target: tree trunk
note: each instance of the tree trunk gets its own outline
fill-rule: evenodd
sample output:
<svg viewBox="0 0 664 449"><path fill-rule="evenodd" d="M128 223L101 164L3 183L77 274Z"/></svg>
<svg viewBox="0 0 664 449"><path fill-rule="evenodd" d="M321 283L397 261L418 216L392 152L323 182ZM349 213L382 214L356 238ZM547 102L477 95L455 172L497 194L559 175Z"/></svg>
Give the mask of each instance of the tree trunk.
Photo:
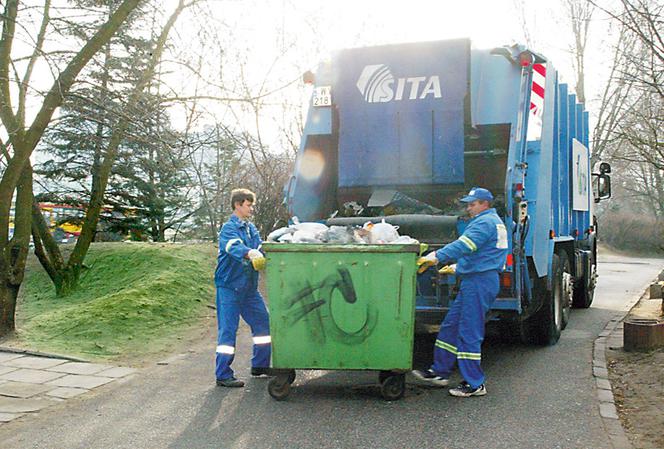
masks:
<svg viewBox="0 0 664 449"><path fill-rule="evenodd" d="M77 265L68 266L59 272L59 276L56 282L54 282L57 296L66 296L73 292L78 286L80 278L81 270L83 266L81 263Z"/></svg>
<svg viewBox="0 0 664 449"><path fill-rule="evenodd" d="M15 329L15 315L16 303L20 285L15 285L11 283L3 276L0 280L0 336L6 335Z"/></svg>
<svg viewBox="0 0 664 449"><path fill-rule="evenodd" d="M13 237L4 245L0 249L0 336L14 330L15 324L14 314L16 309L16 302L19 290L24 278L25 267L28 251L31 221L32 189L32 169L26 168L19 176L16 193L15 231Z"/></svg>

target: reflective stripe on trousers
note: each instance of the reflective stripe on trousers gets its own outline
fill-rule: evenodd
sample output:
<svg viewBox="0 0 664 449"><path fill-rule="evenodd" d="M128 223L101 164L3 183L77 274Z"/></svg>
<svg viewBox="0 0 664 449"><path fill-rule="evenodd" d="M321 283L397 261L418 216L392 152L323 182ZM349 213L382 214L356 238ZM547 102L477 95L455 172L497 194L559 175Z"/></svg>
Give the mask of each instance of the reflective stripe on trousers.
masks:
<svg viewBox="0 0 664 449"><path fill-rule="evenodd" d="M485 377L480 365L481 359L481 347L484 336L486 315L495 299L499 289L499 279L497 271L483 273L465 276L461 282L460 290L441 325L434 350L434 362L432 366L433 371L443 377L449 377L456 361L463 379L474 388L484 383Z"/></svg>
<svg viewBox="0 0 664 449"><path fill-rule="evenodd" d="M253 348L252 367L270 367L271 339L269 332L269 316L262 297L257 290L240 292L218 286L216 294L216 299L218 330L218 336L215 373L217 379L227 379L235 376L231 366L235 355L236 339L240 315L250 327L253 337Z"/></svg>

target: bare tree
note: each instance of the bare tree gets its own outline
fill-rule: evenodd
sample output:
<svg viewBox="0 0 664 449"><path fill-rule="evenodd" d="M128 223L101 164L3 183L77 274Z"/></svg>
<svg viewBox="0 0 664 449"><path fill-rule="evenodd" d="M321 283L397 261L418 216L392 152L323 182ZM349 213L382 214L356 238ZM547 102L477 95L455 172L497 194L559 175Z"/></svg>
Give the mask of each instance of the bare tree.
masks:
<svg viewBox="0 0 664 449"><path fill-rule="evenodd" d="M576 92L579 102L586 103L585 90L585 59L591 21L595 8L592 4L587 2L587 0L563 0L563 4L565 8L574 39L571 50L573 57L573 63L576 74Z"/></svg>
<svg viewBox="0 0 664 449"><path fill-rule="evenodd" d="M629 109L630 99L632 97L635 84L633 79L623 75L639 69L631 66L631 54L635 51L636 39L628 32L624 26L619 25L618 34L610 62L610 72L600 96L598 105L596 109L596 123L593 130L591 163L593 167L605 156L610 159L613 152L620 144L615 131Z"/></svg>
<svg viewBox="0 0 664 449"><path fill-rule="evenodd" d="M31 124L26 123L27 93L35 63L43 52L44 35L51 20L50 1L46 0L42 12L42 24L26 69L22 78L11 74L15 66L13 62L13 50L17 28L21 23L22 17L19 13L20 2L16 0L7 0L4 5L0 43L0 120L7 137L5 157L7 164L0 181L0 336L13 330L16 300L23 278L31 228L32 188L32 175L28 163L30 156L39 142L55 111L60 105L81 71L90 60L105 44L138 5L141 0L124 0L109 18L74 55L57 75L55 81L42 100L41 106ZM13 236L9 237L10 210L14 194L16 194L15 230ZM19 93L17 106L12 103L12 82L16 83Z"/></svg>
<svg viewBox="0 0 664 449"><path fill-rule="evenodd" d="M664 4L651 0L620 0L618 9L613 9L592 0L588 0L609 17L620 28L620 41L616 48L611 80L604 94L604 104L609 105L596 130L596 139L601 139L599 147L602 153L617 164L622 169L616 173L617 186L627 194L631 202L630 206L641 205L643 211L652 214L660 229L664 216L664 139L662 135L664 128L664 89L662 85L664 78Z"/></svg>

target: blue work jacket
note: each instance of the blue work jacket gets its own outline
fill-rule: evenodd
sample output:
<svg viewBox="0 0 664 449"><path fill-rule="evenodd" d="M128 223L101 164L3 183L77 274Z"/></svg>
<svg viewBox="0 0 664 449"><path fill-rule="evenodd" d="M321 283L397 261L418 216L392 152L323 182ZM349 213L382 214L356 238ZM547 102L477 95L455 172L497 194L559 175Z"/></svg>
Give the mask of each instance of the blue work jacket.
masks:
<svg viewBox="0 0 664 449"><path fill-rule="evenodd" d="M456 273L461 276L470 274L486 272L494 270L503 271L506 261L508 246L506 227L494 209L492 208L482 212L471 219L461 237L436 252L436 257L441 263L446 264L457 261Z"/></svg>
<svg viewBox="0 0 664 449"><path fill-rule="evenodd" d="M223 224L219 236L219 246L217 267L215 273L215 286L232 289L236 291L257 289L258 281L258 272L254 270L249 259L245 258L250 249L258 249L262 243L257 228L250 222L240 220L234 213L227 222Z"/></svg>

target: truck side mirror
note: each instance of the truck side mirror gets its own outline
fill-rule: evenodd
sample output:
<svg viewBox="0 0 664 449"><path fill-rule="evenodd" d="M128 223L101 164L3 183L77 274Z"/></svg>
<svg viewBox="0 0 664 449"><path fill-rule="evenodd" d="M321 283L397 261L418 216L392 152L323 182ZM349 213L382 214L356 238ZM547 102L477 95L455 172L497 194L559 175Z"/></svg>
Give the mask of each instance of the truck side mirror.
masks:
<svg viewBox="0 0 664 449"><path fill-rule="evenodd" d="M607 174L611 173L611 166L609 163L603 162L600 165L599 169L601 174Z"/></svg>
<svg viewBox="0 0 664 449"><path fill-rule="evenodd" d="M603 173L599 174L593 174L593 187L594 201L598 203L603 200L607 199L611 197L611 178L606 174Z"/></svg>

